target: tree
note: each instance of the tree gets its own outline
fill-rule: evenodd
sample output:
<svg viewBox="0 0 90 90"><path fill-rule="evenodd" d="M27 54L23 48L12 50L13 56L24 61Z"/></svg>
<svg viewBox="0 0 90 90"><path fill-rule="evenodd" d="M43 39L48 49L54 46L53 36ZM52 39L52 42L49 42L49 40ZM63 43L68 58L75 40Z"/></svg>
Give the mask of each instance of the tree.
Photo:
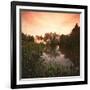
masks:
<svg viewBox="0 0 90 90"><path fill-rule="evenodd" d="M80 28L77 23L74 28L73 28L71 33L69 34L71 35L61 35L60 40L60 44L59 42L61 52L64 53L67 58L71 58L70 59L73 63L76 68L78 68L79 71L80 65Z"/></svg>
<svg viewBox="0 0 90 90"><path fill-rule="evenodd" d="M59 42L58 39L58 37L60 37L58 34L54 33L46 33L44 37L44 39L46 43L45 52L51 54L51 55L56 56L57 55L56 48Z"/></svg>

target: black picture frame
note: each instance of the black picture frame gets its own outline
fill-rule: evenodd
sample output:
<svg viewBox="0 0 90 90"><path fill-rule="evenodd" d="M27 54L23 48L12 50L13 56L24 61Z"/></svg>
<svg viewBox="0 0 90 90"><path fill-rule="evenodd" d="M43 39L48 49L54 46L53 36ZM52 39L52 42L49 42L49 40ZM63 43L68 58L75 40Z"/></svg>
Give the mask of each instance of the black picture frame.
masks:
<svg viewBox="0 0 90 90"><path fill-rule="evenodd" d="M88 23L87 22L87 14L88 16L87 6L81 5L72 5L62 4L46 3L42 3L30 2L26 2L12 1L11 4L11 87L12 89L17 88L28 88L37 87L41 87L56 86L61 86L70 85L74 85L87 84L88 82L88 77L87 66L88 68L87 64L88 66L87 61L87 38L88 40L87 35L88 31L87 30ZM28 84L23 84L17 85L17 80L16 82L17 78L17 76L16 72L17 74L16 68L17 64L16 59L17 56L16 51L17 53L16 48L17 47L16 43L17 45L16 40L17 40L16 35L16 21L17 23L16 18L17 18L16 15L16 10L17 6L32 6L37 7L35 6L39 7L37 6L41 7L45 7L60 8L68 8L77 9L77 10L79 9L84 10L84 37L85 35L84 40L84 66L85 64L84 71L84 80L82 81L78 80L80 81L61 82L47 83Z"/></svg>

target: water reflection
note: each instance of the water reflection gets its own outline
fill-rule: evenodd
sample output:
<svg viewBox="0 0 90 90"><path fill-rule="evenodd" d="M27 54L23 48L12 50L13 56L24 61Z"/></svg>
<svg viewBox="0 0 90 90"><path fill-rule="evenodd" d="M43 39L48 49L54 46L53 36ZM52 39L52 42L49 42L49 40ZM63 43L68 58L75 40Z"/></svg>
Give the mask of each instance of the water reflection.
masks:
<svg viewBox="0 0 90 90"><path fill-rule="evenodd" d="M59 51L59 47L57 45L55 52L54 52L56 55L55 56L50 53L43 52L42 56L41 54L41 59L43 59L45 63L53 63L53 62L57 64L60 64L64 66L69 66L67 67L73 66L73 64L70 59L65 57L65 55L60 52L62 51ZM58 54L56 54L56 53L57 53Z"/></svg>

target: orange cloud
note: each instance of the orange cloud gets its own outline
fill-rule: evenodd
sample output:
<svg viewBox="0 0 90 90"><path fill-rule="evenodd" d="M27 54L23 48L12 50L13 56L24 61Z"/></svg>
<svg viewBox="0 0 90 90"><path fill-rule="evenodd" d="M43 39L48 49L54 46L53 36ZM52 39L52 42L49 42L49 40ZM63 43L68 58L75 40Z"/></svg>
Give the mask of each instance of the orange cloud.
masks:
<svg viewBox="0 0 90 90"><path fill-rule="evenodd" d="M69 34L76 23L80 24L80 14L70 13L64 13L48 12L41 12L31 11L27 11L23 10L22 12L21 10L21 29L23 33L32 35L36 36L34 35L43 35L47 32L55 32L59 34Z"/></svg>

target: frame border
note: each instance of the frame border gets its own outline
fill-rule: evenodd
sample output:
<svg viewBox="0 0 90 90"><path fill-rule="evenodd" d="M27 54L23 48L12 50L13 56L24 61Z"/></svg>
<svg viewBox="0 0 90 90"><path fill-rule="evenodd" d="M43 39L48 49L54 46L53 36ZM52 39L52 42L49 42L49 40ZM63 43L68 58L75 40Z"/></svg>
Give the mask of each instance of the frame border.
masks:
<svg viewBox="0 0 90 90"><path fill-rule="evenodd" d="M88 82L88 74L87 70L88 72L87 68L88 70L87 66L88 68L87 53L88 55L87 51L88 47L87 43L88 44L87 42L88 38L87 39L88 35L87 37L88 29L87 31L88 23L87 24L88 20L87 22L88 17L87 19L88 15L88 8L87 6L79 5L60 4L48 3L43 3L39 2L41 3L31 2L24 2L16 1L12 1L11 4L11 43L10 41L11 45L10 43L11 47L11 87L12 89L19 88L25 88L40 87L46 87L55 86L59 86L74 85L87 84ZM84 81L80 81L66 82L49 83L37 84L30 84L16 85L17 76L16 73L16 7L17 5L26 6L36 6L51 7L56 7L54 8L58 7L67 8L84 9L85 11L84 16L85 20L84 25L85 26L84 31L85 38L84 39L84 47L85 45L84 50L85 50L84 55L85 55L84 60L85 66L84 71L85 69L84 76Z"/></svg>

